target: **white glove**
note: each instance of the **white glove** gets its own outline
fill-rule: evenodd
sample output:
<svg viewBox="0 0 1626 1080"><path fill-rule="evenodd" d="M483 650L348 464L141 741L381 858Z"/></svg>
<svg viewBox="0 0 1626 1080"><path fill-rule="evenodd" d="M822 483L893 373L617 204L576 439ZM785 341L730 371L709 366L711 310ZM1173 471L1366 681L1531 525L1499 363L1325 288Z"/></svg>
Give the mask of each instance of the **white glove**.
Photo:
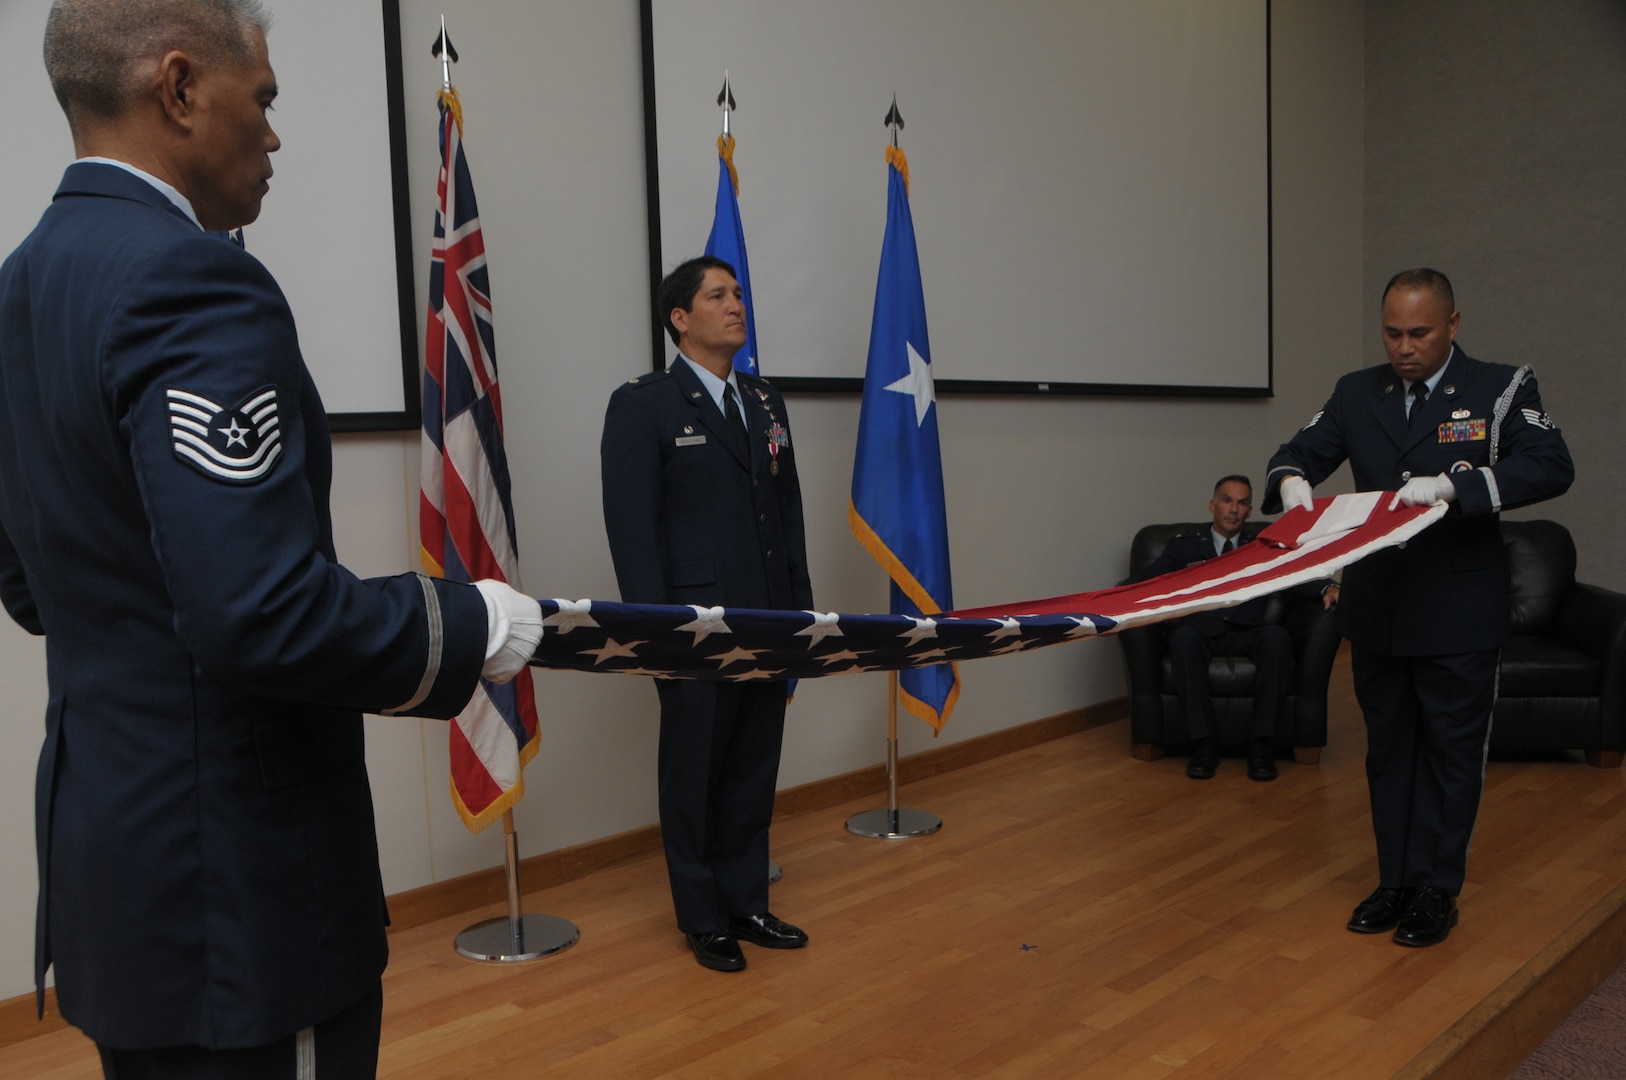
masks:
<svg viewBox="0 0 1626 1080"><path fill-rule="evenodd" d="M481 670L482 677L495 683L505 683L514 678L530 659L541 639L543 628L540 604L537 600L515 590L503 582L488 579L474 582L486 604L488 615L488 637L484 664Z"/></svg>
<svg viewBox="0 0 1626 1080"><path fill-rule="evenodd" d="M1302 476L1291 474L1284 477L1279 486L1279 491L1283 505L1283 512L1296 508L1313 510L1313 498L1312 487Z"/></svg>
<svg viewBox="0 0 1626 1080"><path fill-rule="evenodd" d="M1456 498L1456 491L1453 483L1447 475L1441 474L1433 477L1414 477L1401 488L1391 504L1391 509L1401 505L1408 506L1432 505L1450 502Z"/></svg>

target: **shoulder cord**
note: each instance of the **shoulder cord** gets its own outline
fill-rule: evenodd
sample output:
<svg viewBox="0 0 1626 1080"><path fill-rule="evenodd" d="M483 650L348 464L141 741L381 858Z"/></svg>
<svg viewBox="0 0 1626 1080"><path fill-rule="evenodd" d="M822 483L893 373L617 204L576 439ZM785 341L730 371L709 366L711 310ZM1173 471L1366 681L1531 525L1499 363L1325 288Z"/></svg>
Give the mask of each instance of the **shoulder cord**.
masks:
<svg viewBox="0 0 1626 1080"><path fill-rule="evenodd" d="M1518 368L1509 384L1498 399L1494 407L1490 435L1489 460L1492 465L1498 460L1501 428L1512 406L1513 401L1519 389L1526 380L1533 376L1533 368L1527 364Z"/></svg>

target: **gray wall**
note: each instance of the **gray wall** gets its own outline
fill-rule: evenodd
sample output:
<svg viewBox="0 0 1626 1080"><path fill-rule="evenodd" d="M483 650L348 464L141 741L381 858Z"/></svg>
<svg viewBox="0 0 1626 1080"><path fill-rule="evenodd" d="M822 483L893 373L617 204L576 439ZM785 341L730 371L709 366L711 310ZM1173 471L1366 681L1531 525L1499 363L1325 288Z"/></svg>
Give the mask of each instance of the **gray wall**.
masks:
<svg viewBox="0 0 1626 1080"><path fill-rule="evenodd" d="M1626 485L1618 442L1626 387L1626 5L1618 0L1431 0L1367 0L1366 158L1364 307L1375 329L1381 287L1395 270L1430 264L1452 278L1462 318L1458 339L1470 354L1492 361L1534 365L1547 409L1563 431L1577 466L1577 480L1566 497L1513 513L1566 523L1577 542L1581 579L1626 590L1626 555L1619 542ZM1374 331L1368 351L1375 363L1383 356Z"/></svg>
<svg viewBox="0 0 1626 1080"><path fill-rule="evenodd" d="M1273 448L1309 416L1374 335L1362 301L1363 8L1359 0L1276 0L1274 41L1275 399L1267 401L1048 400L953 397L940 402L957 602L972 606L1103 587L1125 573L1129 537L1142 522L1198 517L1215 476L1235 469L1259 474ZM488 0L447 15L463 61L456 73L490 260L525 586L541 596L614 597L615 587L602 529L596 455L603 404L614 386L649 367L639 20L635 0ZM643 679L543 672L537 681L544 739L516 817L525 856L654 823L655 694ZM446 729L442 723L370 719L368 751L387 889L398 891L502 863L499 829L472 837L457 820L446 793ZM0 999L29 991L35 888L32 787L44 702L43 647L0 619L0 671L11 715L0 736ZM886 583L845 526L858 403L854 396L802 396L789 401L800 450L816 598L829 611L884 611ZM938 746L1123 695L1118 645L1106 640L962 665L966 690ZM339 555L361 574L397 572L413 565L418 439L405 434L337 438L334 507ZM795 785L881 762L885 748L885 676L865 675L804 682L789 716L780 784ZM436 159L433 98L440 70L427 54L441 8L424 0L403 0L416 266L427 266ZM925 725L903 721L904 754L935 745ZM335 73L278 69L281 83L335 78ZM932 221L916 217L923 252L929 252ZM781 906L794 915L796 882L786 881ZM1167 318L1183 317L1179 295L1167 296ZM999 289L989 287L988 317L999 317ZM49 100L12 103L19 109L51 109ZM558 912L591 927L592 912ZM696 249L710 222L695 222Z"/></svg>

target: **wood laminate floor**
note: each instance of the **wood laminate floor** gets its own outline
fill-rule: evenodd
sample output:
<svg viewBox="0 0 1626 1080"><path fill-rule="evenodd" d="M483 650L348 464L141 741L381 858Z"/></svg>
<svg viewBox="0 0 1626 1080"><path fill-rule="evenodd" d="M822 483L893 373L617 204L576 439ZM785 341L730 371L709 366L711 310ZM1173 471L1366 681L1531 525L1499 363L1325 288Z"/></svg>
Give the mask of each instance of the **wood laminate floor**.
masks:
<svg viewBox="0 0 1626 1080"><path fill-rule="evenodd" d="M1569 760L1492 762L1456 930L1443 946L1417 951L1343 929L1350 911L1377 880L1362 766L1364 743L1343 657L1334 675L1331 738L1318 767L1282 762L1279 781L1249 782L1242 761L1226 757L1215 780L1188 781L1181 757L1146 763L1130 757L1127 724L1113 723L903 788L902 803L943 817L939 834L900 842L860 838L843 830L848 815L880 804L873 798L775 823L772 851L786 875L771 891L774 911L812 934L808 949L781 953L746 946L750 969L727 976L698 968L673 926L661 858L643 857L526 898L526 910L569 917L582 931L574 949L529 965L496 968L459 959L450 943L463 926L501 911L489 908L392 934L380 1075L393 1080L560 1078L886 1077L1373 1078L1394 1076L1626 879L1626 773ZM70 1029L0 1049L0 1077L98 1077L94 1049Z"/></svg>

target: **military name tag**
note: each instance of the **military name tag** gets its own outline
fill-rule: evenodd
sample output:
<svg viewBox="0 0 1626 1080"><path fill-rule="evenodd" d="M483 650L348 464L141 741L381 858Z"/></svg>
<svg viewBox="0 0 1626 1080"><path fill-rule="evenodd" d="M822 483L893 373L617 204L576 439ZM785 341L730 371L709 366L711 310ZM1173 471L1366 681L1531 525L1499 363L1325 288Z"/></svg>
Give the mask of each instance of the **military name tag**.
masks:
<svg viewBox="0 0 1626 1080"><path fill-rule="evenodd" d="M687 446L702 445L706 443L707 437L703 434L683 436L675 438L675 445L679 447Z"/></svg>
<svg viewBox="0 0 1626 1080"><path fill-rule="evenodd" d="M1487 439L1487 421L1483 417L1464 420L1453 420L1440 424L1438 430L1438 443L1455 443L1473 441L1483 441Z"/></svg>

